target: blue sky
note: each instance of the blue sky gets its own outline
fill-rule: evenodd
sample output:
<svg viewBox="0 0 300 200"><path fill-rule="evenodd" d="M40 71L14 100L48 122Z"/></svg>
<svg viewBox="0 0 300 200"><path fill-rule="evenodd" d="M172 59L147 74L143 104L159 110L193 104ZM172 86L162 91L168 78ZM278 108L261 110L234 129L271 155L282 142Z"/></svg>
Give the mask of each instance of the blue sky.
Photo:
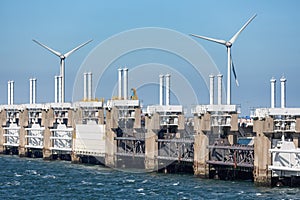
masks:
<svg viewBox="0 0 300 200"><path fill-rule="evenodd" d="M270 105L270 87L269 80L273 75L277 80L277 104L279 107L279 79L283 74L287 79L287 107L300 107L299 76L300 68L300 24L299 1L263 1L259 0L249 1L162 1L158 0L144 1L137 0L115 1L78 1L55 1L32 1L0 0L0 7L0 65L1 69L0 78L0 104L7 104L7 80L15 80L15 103L29 103L29 78L34 77L38 78L38 102L49 102L54 100L54 76L59 73L59 59L55 56L33 43L31 39L36 39L63 53L92 38L93 42L84 47L66 59L66 100L71 101L72 89L77 71L87 55L101 42L114 35L130 29L146 27L159 27L171 29L187 35L191 33L222 39L230 39L235 33L254 13L259 14L239 37L232 48L232 54L239 80L240 86L232 85L232 103L241 104L245 111L249 107L265 107ZM207 51L221 72L226 78L226 47L199 39L193 38ZM199 103L204 104L208 103L208 91L199 91L199 95L203 97ZM106 75L116 80L117 71ZM147 98L147 93L142 92L140 98ZM126 60L126 65L131 65L130 60ZM97 92L98 97L106 96Z"/></svg>

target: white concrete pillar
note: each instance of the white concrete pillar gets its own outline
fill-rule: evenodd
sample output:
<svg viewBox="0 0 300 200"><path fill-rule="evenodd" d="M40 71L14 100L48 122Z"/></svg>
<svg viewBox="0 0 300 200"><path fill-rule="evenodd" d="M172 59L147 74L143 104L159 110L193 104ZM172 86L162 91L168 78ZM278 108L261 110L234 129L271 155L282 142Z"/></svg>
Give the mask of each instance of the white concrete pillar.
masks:
<svg viewBox="0 0 300 200"><path fill-rule="evenodd" d="M32 86L33 82L32 84L32 78L29 79L30 84L29 89L29 103L32 104L32 94L33 96L32 92L33 94L32 90Z"/></svg>
<svg viewBox="0 0 300 200"><path fill-rule="evenodd" d="M14 103L14 81L10 81L10 105L13 105Z"/></svg>
<svg viewBox="0 0 300 200"><path fill-rule="evenodd" d="M54 95L55 93L54 102L57 103L58 103L58 76L55 76L54 79L54 90L55 88Z"/></svg>
<svg viewBox="0 0 300 200"><path fill-rule="evenodd" d="M213 105L214 103L214 75L211 74L209 77L210 79L210 105Z"/></svg>
<svg viewBox="0 0 300 200"><path fill-rule="evenodd" d="M12 102L10 102L12 106L14 103L14 81L11 81L10 86L11 86L10 93L11 91L10 100Z"/></svg>
<svg viewBox="0 0 300 200"><path fill-rule="evenodd" d="M280 79L281 85L281 108L285 108L286 104L286 79L287 78L283 77Z"/></svg>
<svg viewBox="0 0 300 200"><path fill-rule="evenodd" d="M31 78L29 79L30 83L30 92L29 90L30 94L30 104L35 104L36 102L36 80L35 78Z"/></svg>
<svg viewBox="0 0 300 200"><path fill-rule="evenodd" d="M124 87L123 90L124 100L127 100L128 96L128 68L124 68L123 71L123 82L124 80L123 87Z"/></svg>
<svg viewBox="0 0 300 200"><path fill-rule="evenodd" d="M218 105L221 105L222 103L222 81L223 75L222 74L218 74L217 76L218 82L218 97L217 102L218 100Z"/></svg>
<svg viewBox="0 0 300 200"><path fill-rule="evenodd" d="M57 76L58 90L58 103L62 103L62 76Z"/></svg>
<svg viewBox="0 0 300 200"><path fill-rule="evenodd" d="M275 108L276 104L276 80L273 76L270 81L271 85L271 108Z"/></svg>
<svg viewBox="0 0 300 200"><path fill-rule="evenodd" d="M61 103L65 102L63 100L63 96L64 96L62 89L63 91L63 77L61 76L60 75L58 79L59 87L59 102Z"/></svg>
<svg viewBox="0 0 300 200"><path fill-rule="evenodd" d="M11 81L8 81L8 93L7 91L8 103L6 104L11 105Z"/></svg>
<svg viewBox="0 0 300 200"><path fill-rule="evenodd" d="M118 99L121 100L122 98L122 70L120 67L118 70Z"/></svg>
<svg viewBox="0 0 300 200"><path fill-rule="evenodd" d="M84 89L83 94L84 92L84 97L83 98L85 102L87 99L87 73L84 73L84 78L83 82L84 84L83 85Z"/></svg>
<svg viewBox="0 0 300 200"><path fill-rule="evenodd" d="M164 97L163 93L164 81L164 75L160 74L162 75L159 75L160 80L159 93L159 105L161 105L162 106L164 102L163 101L163 97Z"/></svg>
<svg viewBox="0 0 300 200"><path fill-rule="evenodd" d="M90 71L88 74L88 100L92 100L92 74Z"/></svg>
<svg viewBox="0 0 300 200"><path fill-rule="evenodd" d="M35 78L33 78L33 92L32 90L33 102L31 103L35 104L36 102L36 98L37 84L36 86L37 79Z"/></svg>
<svg viewBox="0 0 300 200"><path fill-rule="evenodd" d="M166 105L170 105L170 74L167 74L165 75L166 79L166 98L165 103Z"/></svg>

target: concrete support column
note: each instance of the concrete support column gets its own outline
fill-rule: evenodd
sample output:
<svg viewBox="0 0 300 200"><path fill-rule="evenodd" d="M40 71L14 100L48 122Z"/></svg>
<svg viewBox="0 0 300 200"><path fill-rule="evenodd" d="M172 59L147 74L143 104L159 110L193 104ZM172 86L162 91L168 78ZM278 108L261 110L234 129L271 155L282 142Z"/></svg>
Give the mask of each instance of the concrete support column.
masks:
<svg viewBox="0 0 300 200"><path fill-rule="evenodd" d="M8 81L7 90L8 88L7 93L7 99L8 97L7 102L8 100L7 104L10 105L11 105L11 81Z"/></svg>
<svg viewBox="0 0 300 200"><path fill-rule="evenodd" d="M179 114L178 117L178 129L180 130L184 130L185 126L185 118L184 114Z"/></svg>
<svg viewBox="0 0 300 200"><path fill-rule="evenodd" d="M70 117L70 112L68 114L69 116L68 125L71 125L73 129L72 138L72 144L71 161L73 163L80 163L80 157L78 156L77 155L74 150L75 145L76 133L76 124L81 124L81 108L77 108L79 109L74 110L73 109ZM74 121L72 122L74 123L69 123L70 120ZM68 110L70 111L72 110ZM80 112L80 116L79 114Z"/></svg>
<svg viewBox="0 0 300 200"><path fill-rule="evenodd" d="M271 108L275 108L276 102L276 80L273 76L271 80L270 79L271 85Z"/></svg>
<svg viewBox="0 0 300 200"><path fill-rule="evenodd" d="M281 108L285 108L286 104L285 106L286 102L286 80L283 76L280 80L281 84Z"/></svg>
<svg viewBox="0 0 300 200"><path fill-rule="evenodd" d="M236 113L232 113L231 116L231 121L230 122L231 126L230 131L234 132L238 131L238 114Z"/></svg>
<svg viewBox="0 0 300 200"><path fill-rule="evenodd" d="M271 152L270 154L269 150L271 147L271 140L263 133L269 126L270 121L267 119L265 120L255 120L254 122L253 131L256 132L256 136L254 140L254 172L253 170L254 178L254 182L256 185L263 186L270 186L271 184L271 171L268 170L268 165L272 164L271 163Z"/></svg>
<svg viewBox="0 0 300 200"><path fill-rule="evenodd" d="M116 133L113 131L118 128L118 110L116 107L112 107L111 110L107 110L106 115L106 131L105 156L105 165L111 167L115 167L116 165L116 156L115 154L117 150L117 145L116 140L113 139L116 137Z"/></svg>
<svg viewBox="0 0 300 200"><path fill-rule="evenodd" d="M121 100L122 98L122 70L120 67L118 70L118 99Z"/></svg>
<svg viewBox="0 0 300 200"><path fill-rule="evenodd" d="M209 77L210 79L210 105L213 105L214 103L214 75L211 74Z"/></svg>
<svg viewBox="0 0 300 200"><path fill-rule="evenodd" d="M36 102L36 80L35 78L31 78L29 79L30 83L30 87L29 85L30 91L29 90L30 95L29 95L30 97L30 104L35 104Z"/></svg>
<svg viewBox="0 0 300 200"><path fill-rule="evenodd" d="M136 108L135 109L135 116L134 117L135 119L133 128L136 129L140 129L141 127L141 109L142 108L138 107Z"/></svg>
<svg viewBox="0 0 300 200"><path fill-rule="evenodd" d="M82 114L82 109L83 108L79 107L77 109L73 111L73 120L75 124L82 124L82 119L83 121Z"/></svg>
<svg viewBox="0 0 300 200"><path fill-rule="evenodd" d="M24 111L20 111L19 114L19 123L20 127L19 142L18 153L19 151L19 156L22 157L26 156L26 151L25 147L26 143L25 135L26 137L26 132L25 128L28 127L28 111L26 108Z"/></svg>
<svg viewBox="0 0 300 200"><path fill-rule="evenodd" d="M83 91L84 94L83 97L84 95L83 100L86 101L88 97L87 93L88 91L87 87L88 83L87 85L88 76L87 78L88 74L89 73L84 73L83 82L83 86L84 90Z"/></svg>
<svg viewBox="0 0 300 200"><path fill-rule="evenodd" d="M104 124L104 112L103 108L100 108L98 111L98 124Z"/></svg>
<svg viewBox="0 0 300 200"><path fill-rule="evenodd" d="M123 71L123 94L124 100L127 100L128 98L128 68L124 68Z"/></svg>
<svg viewBox="0 0 300 200"><path fill-rule="evenodd" d="M5 127L7 119L6 112L5 110L1 110L0 113L0 154L4 153L4 148L3 144L5 143L4 134L5 134L5 130L3 128L4 125Z"/></svg>
<svg viewBox="0 0 300 200"><path fill-rule="evenodd" d="M299 134L294 133L293 136L293 142L296 148L299 148Z"/></svg>
<svg viewBox="0 0 300 200"><path fill-rule="evenodd" d="M209 149L208 151L207 147L209 144L209 137L204 133L210 129L209 123L208 125L206 121L210 119L210 114L208 114L208 113L201 116L195 116L194 119L195 126L194 127L196 133L194 141L194 174L200 177L205 178L209 177L209 165L205 163L209 158Z"/></svg>
<svg viewBox="0 0 300 200"><path fill-rule="evenodd" d="M43 110L42 113L42 126L46 127L45 128L44 135L44 140L43 155L43 159L46 160L51 160L52 158L52 152L50 148L51 148L52 144L50 139L51 135L51 133L50 129L53 125L54 119L54 113L52 108L49 108L49 110Z"/></svg>
<svg viewBox="0 0 300 200"><path fill-rule="evenodd" d="M29 90L30 88L29 93L30 94L29 97L30 95L29 102L31 104L33 104L33 80L31 77L29 80L30 85L29 86Z"/></svg>
<svg viewBox="0 0 300 200"><path fill-rule="evenodd" d="M158 154L158 145L157 141L158 137L156 132L154 131L158 129L159 123L159 115L156 113L151 116L146 116L145 122L147 131L145 137L145 170L148 171L157 171L158 169L158 162L157 158Z"/></svg>
<svg viewBox="0 0 300 200"><path fill-rule="evenodd" d="M11 94L11 100L10 98L11 102L11 105L15 104L14 103L14 81L11 81L11 86L10 84L11 88L11 92L10 90Z"/></svg>
<svg viewBox="0 0 300 200"><path fill-rule="evenodd" d="M87 97L90 102L93 98L92 91L92 74L90 71L88 74L88 94L87 92L88 96L89 97Z"/></svg>
<svg viewBox="0 0 300 200"><path fill-rule="evenodd" d="M63 103L63 98L62 87L62 83L63 81L62 76L58 76L58 81L57 79L58 83L58 101L59 103Z"/></svg>
<svg viewBox="0 0 300 200"><path fill-rule="evenodd" d="M58 84L58 76L55 76L54 79L54 102L57 103L58 103L58 91L59 93Z"/></svg>
<svg viewBox="0 0 300 200"><path fill-rule="evenodd" d="M167 74L165 75L166 79L166 89L165 87L166 92L165 99L166 97L165 104L166 105L168 105L166 106L170 105L170 83L171 85L170 80L170 76L172 75L169 74Z"/></svg>
<svg viewBox="0 0 300 200"><path fill-rule="evenodd" d="M297 116L296 119L296 127L295 128L296 132L300 132L300 117Z"/></svg>
<svg viewBox="0 0 300 200"><path fill-rule="evenodd" d="M159 93L159 105L161 105L162 107L163 103L163 99L164 95L163 94L164 80L164 75L160 74L162 75L159 75L160 80Z"/></svg>
<svg viewBox="0 0 300 200"><path fill-rule="evenodd" d="M34 105L36 102L36 100L37 96L36 98L37 94L37 87L36 82L37 84L37 80L35 77L33 80L33 91L31 92L33 92L32 96L33 100L32 98L33 102Z"/></svg>
<svg viewBox="0 0 300 200"><path fill-rule="evenodd" d="M77 120L72 116L75 116L75 112L77 112L72 109L69 109L68 112L68 119L67 126L70 127L72 127L75 131L75 126L74 128L75 124L75 120Z"/></svg>
<svg viewBox="0 0 300 200"><path fill-rule="evenodd" d="M218 82L218 98L217 102L218 100L218 105L221 105L222 103L222 81L223 75L222 74L218 74L217 76Z"/></svg>
<svg viewBox="0 0 300 200"><path fill-rule="evenodd" d="M236 144L237 144L237 134L233 133L236 132L238 132L238 114L236 113L232 113L231 116L230 121L231 119L230 124L231 124L230 133L227 137L229 142L231 145Z"/></svg>
<svg viewBox="0 0 300 200"><path fill-rule="evenodd" d="M78 158L74 151L74 140L76 137L76 121L78 121L78 119L76 119L77 115L76 114L76 110L70 109L68 111L68 121L67 125L68 127L72 127L73 131L72 132L72 144L71 161L73 163L79 163L79 156Z"/></svg>

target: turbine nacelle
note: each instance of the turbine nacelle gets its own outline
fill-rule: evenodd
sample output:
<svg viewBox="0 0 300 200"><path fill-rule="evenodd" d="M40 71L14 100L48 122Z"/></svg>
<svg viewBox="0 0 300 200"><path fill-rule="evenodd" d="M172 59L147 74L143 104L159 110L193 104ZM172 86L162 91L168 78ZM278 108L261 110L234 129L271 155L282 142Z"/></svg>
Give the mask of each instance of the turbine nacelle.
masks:
<svg viewBox="0 0 300 200"><path fill-rule="evenodd" d="M232 43L228 41L225 43L225 45L228 49L229 48L232 46Z"/></svg>

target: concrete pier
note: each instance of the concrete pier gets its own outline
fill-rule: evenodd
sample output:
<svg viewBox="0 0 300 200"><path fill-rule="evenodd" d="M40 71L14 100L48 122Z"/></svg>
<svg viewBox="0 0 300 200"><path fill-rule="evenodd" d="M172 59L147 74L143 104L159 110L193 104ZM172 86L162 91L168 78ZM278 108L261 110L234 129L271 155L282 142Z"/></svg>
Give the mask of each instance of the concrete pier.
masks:
<svg viewBox="0 0 300 200"><path fill-rule="evenodd" d="M26 134L26 130L25 129L28 125L28 110L26 109L19 111L19 118L20 130L19 145L18 149L19 155L20 157L24 157L26 155L26 151L25 147L26 143L26 137L25 139Z"/></svg>
<svg viewBox="0 0 300 200"><path fill-rule="evenodd" d="M145 141L145 170L148 171L157 171L158 169L158 159L157 161L158 153L158 148L157 141L158 137L157 135L159 128L159 115L158 113L154 113L152 114L148 114L147 113L145 122L146 126L145 127L147 131L146 130Z"/></svg>
<svg viewBox="0 0 300 200"><path fill-rule="evenodd" d="M51 160L52 158L52 153L51 149L52 143L50 139L51 135L51 133L50 129L52 128L54 121L54 113L52 108L49 108L42 111L42 123L40 124L44 127L45 127L44 135L44 139L43 144L44 144L43 151L43 159L47 160Z"/></svg>
<svg viewBox="0 0 300 200"><path fill-rule="evenodd" d="M209 144L209 139L207 134L211 131L210 121L210 117L211 117L209 113L203 113L205 114L195 115L194 118L194 126L195 134L194 155L194 174L200 177L207 178L209 177L209 165L205 162L210 159L209 158L209 151L207 147Z"/></svg>
<svg viewBox="0 0 300 200"><path fill-rule="evenodd" d="M4 131L3 127L5 126L7 121L6 110L3 108L1 108L0 111L0 154L4 153L5 148L4 146L5 140L4 135Z"/></svg>
<svg viewBox="0 0 300 200"><path fill-rule="evenodd" d="M269 151L271 147L271 141L270 137L273 130L273 119L268 117L269 118L258 120L260 119L255 119L254 122L253 130L256 134L256 136L254 140L254 172L253 170L254 176L254 181L256 185L265 186L271 186L271 173L269 169L268 171L268 165L272 164L271 163L271 155Z"/></svg>
<svg viewBox="0 0 300 200"><path fill-rule="evenodd" d="M111 167L115 167L116 161L115 153L116 153L117 148L117 144L115 139L116 135L115 131L118 127L118 111L116 107L107 107L106 110L106 140L105 147L106 145L105 154L105 165Z"/></svg>

